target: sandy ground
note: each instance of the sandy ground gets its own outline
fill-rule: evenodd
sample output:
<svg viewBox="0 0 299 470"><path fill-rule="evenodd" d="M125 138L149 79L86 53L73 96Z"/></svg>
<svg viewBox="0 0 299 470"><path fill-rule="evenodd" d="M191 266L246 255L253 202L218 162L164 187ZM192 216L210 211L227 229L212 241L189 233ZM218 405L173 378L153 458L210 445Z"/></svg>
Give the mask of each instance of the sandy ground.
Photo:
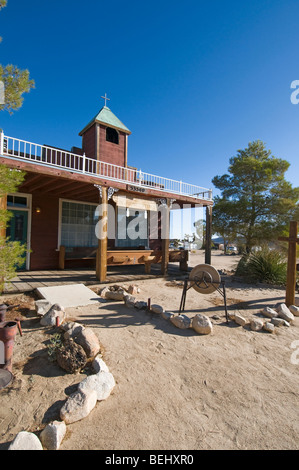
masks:
<svg viewBox="0 0 299 470"><path fill-rule="evenodd" d="M104 359L115 379L116 385L108 400L98 403L91 413L83 420L67 426L67 433L61 445L60 450L137 450L154 449L158 450L243 449L299 449L299 431L298 384L299 358L292 343L299 340L299 318L289 327L276 328L276 333L254 332L233 322L225 323L223 297L217 292L207 295L200 294L191 288L187 294L185 314L191 317L200 312L210 316L214 326L212 335L199 335L191 329L180 330L158 315L125 307L123 303L110 301L88 307L67 309L68 316L94 329L100 341ZM67 374L54 363L48 362L47 347L52 329L41 327L33 309L33 298L19 296L23 302L22 323L23 336L17 335L15 342L13 370L15 377L11 385L0 391L0 449L5 449L20 430L32 431L38 435L48 422L59 418L59 410L69 394L76 390L76 386L86 375ZM273 306L284 299L284 290L249 286L227 280L226 287L229 311L239 310L247 318L258 315L263 306ZM139 299L160 304L166 309L178 313L182 291L181 282L160 278L155 280L135 281L140 288ZM213 252L212 263L217 269L232 270L238 258ZM192 254L190 262L193 266L203 262L203 254Z"/></svg>

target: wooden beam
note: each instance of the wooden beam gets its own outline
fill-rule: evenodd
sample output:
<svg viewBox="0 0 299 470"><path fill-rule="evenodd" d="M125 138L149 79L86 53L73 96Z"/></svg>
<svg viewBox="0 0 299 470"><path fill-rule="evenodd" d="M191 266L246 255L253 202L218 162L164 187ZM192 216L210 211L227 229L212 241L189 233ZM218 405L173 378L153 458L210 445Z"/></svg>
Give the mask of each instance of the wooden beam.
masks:
<svg viewBox="0 0 299 470"><path fill-rule="evenodd" d="M102 186L101 188L100 215L98 225L99 229L97 233L98 239L98 247L96 261L96 276L99 281L102 282L106 280L107 272L107 242L108 220L108 209L107 188Z"/></svg>
<svg viewBox="0 0 299 470"><path fill-rule="evenodd" d="M161 221L162 225L161 229L162 247L162 253L161 272L163 275L167 274L168 270L169 258L169 239L170 217L170 199L166 199L166 205L164 209L164 214L162 214Z"/></svg>
<svg viewBox="0 0 299 470"><path fill-rule="evenodd" d="M205 264L211 264L211 245L212 225L212 206L206 206L206 226L205 255Z"/></svg>
<svg viewBox="0 0 299 470"><path fill-rule="evenodd" d="M288 307L295 304L296 275L296 253L297 243L299 243L299 238L297 237L298 229L298 221L290 221L289 237L279 237L278 240L283 241L288 241L288 252L287 275L286 292L285 303Z"/></svg>

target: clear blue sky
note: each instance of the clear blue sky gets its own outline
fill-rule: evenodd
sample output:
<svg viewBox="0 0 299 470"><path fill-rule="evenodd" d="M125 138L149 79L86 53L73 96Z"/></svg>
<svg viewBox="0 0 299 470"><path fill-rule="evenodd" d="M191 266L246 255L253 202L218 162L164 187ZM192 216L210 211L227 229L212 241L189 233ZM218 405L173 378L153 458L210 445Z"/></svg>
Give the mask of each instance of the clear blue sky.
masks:
<svg viewBox="0 0 299 470"><path fill-rule="evenodd" d="M123 1L77 0L8 0L7 7L0 12L0 62L4 65L9 63L28 69L37 87L25 96L23 107L12 115L1 112L0 125L8 135L35 142L70 149L73 145L81 146L81 139L77 134L100 109L104 103L100 96L106 93L110 99L108 106L130 130L128 163L148 172L214 189L211 183L213 176L227 172L230 157L256 139L262 140L275 156L288 160L292 164L286 176L295 187L299 185L299 106L291 103L291 82L299 79L299 0L202 1L198 0Z"/></svg>

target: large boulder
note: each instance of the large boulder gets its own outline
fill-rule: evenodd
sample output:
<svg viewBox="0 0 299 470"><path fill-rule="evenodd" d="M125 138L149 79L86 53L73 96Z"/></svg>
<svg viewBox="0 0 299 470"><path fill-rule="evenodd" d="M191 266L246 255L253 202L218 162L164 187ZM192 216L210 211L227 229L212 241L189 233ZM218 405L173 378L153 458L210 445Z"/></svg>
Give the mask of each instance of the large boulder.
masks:
<svg viewBox="0 0 299 470"><path fill-rule="evenodd" d="M190 328L191 324L191 320L185 315L181 314L171 317L170 316L170 320L177 328L184 329Z"/></svg>
<svg viewBox="0 0 299 470"><path fill-rule="evenodd" d="M53 421L46 426L42 431L40 435L41 442L46 449L51 450L58 450L66 432L66 425L64 421Z"/></svg>
<svg viewBox="0 0 299 470"><path fill-rule="evenodd" d="M267 306L268 307L264 307L263 311L262 309L262 314L268 317L269 318L276 318L278 315L277 311L272 308L271 308Z"/></svg>
<svg viewBox="0 0 299 470"><path fill-rule="evenodd" d="M78 390L70 396L62 407L60 411L60 417L66 424L70 424L80 420L84 418L89 415L89 414L95 406L97 402L97 393L93 390L89 390L85 392Z"/></svg>
<svg viewBox="0 0 299 470"><path fill-rule="evenodd" d="M39 323L43 326L55 326L56 324L56 319L58 316L59 326L64 320L66 315L65 312L64 307L57 303L53 305L52 306L48 312L43 315Z"/></svg>
<svg viewBox="0 0 299 470"><path fill-rule="evenodd" d="M56 359L59 366L66 371L70 373L78 373L83 368L84 368L87 362L87 356L84 350L81 346L71 339L66 340L61 348L57 348L56 353Z"/></svg>
<svg viewBox="0 0 299 470"><path fill-rule="evenodd" d="M100 346L99 339L91 328L83 328L75 338L76 343L82 346L88 358L94 357L98 354L100 350Z"/></svg>
<svg viewBox="0 0 299 470"><path fill-rule="evenodd" d="M298 317L299 315L299 307L295 305L291 305L290 307L289 305L289 309L290 311L293 315Z"/></svg>
<svg viewBox="0 0 299 470"><path fill-rule="evenodd" d="M278 305L276 309L279 317L282 318L288 322L290 322L294 320L294 316L293 314L286 305L287 304L282 303Z"/></svg>
<svg viewBox="0 0 299 470"><path fill-rule="evenodd" d="M212 333L213 329L213 326L210 320L207 316L200 314L198 314L193 317L192 322L192 327L197 333L206 335Z"/></svg>
<svg viewBox="0 0 299 470"><path fill-rule="evenodd" d="M10 445L8 450L43 450L43 448L42 444L39 439L36 435L30 432L24 431L20 431L16 436Z"/></svg>
<svg viewBox="0 0 299 470"><path fill-rule="evenodd" d="M97 400L99 401L107 399L112 391L115 385L115 381L113 375L109 372L101 371L95 374L94 374L87 377L79 384L78 389L79 391L86 392L92 390L96 391L97 395Z"/></svg>

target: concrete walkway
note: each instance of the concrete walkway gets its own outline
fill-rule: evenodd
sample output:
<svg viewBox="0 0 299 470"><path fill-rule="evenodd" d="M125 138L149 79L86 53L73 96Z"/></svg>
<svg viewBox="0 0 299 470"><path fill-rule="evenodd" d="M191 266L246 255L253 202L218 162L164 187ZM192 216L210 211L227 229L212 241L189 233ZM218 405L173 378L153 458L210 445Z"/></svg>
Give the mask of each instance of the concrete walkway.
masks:
<svg viewBox="0 0 299 470"><path fill-rule="evenodd" d="M8 284L4 288L4 294L12 294L29 292L41 287L46 287L76 284L81 283L88 286L101 284L97 279L94 269L74 269L72 270L60 270L38 271L27 271L19 272L17 276ZM144 265L138 266L130 266L108 267L107 274L107 279L102 284L111 283L130 282L134 282L139 279L151 279L157 277L163 277L161 273L161 264L156 265L152 265L151 274L144 274ZM177 264L169 264L168 275L180 278L185 277L187 273L180 271Z"/></svg>

